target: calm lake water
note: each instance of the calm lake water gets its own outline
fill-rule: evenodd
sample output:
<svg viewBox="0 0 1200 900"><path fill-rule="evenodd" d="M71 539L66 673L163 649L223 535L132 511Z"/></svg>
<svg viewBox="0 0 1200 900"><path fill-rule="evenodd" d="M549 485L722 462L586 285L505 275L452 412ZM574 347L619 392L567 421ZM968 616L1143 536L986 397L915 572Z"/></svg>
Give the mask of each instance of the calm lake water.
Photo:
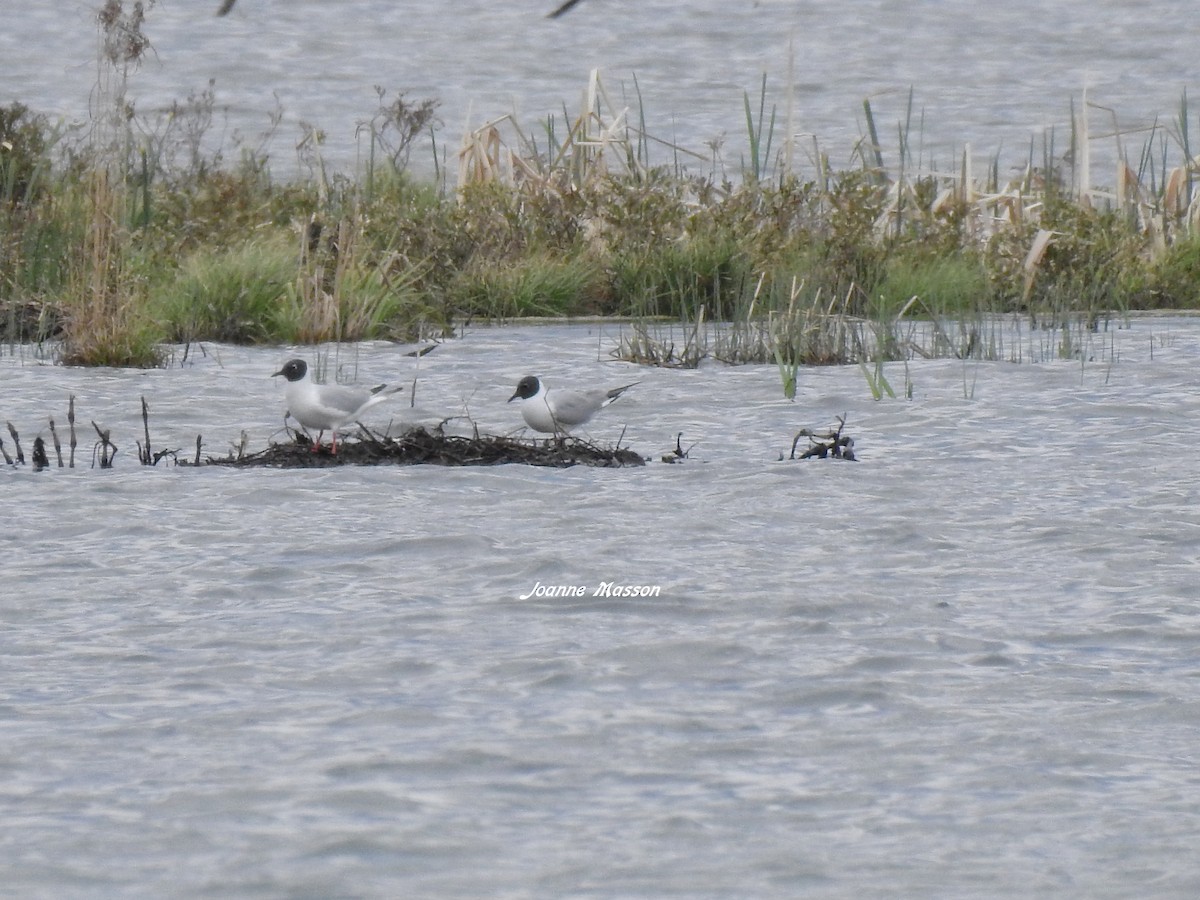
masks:
<svg viewBox="0 0 1200 900"><path fill-rule="evenodd" d="M416 382L416 410L397 402L393 415L418 422L468 414L487 433L519 427L512 386L531 369L557 385L641 383L596 419L588 435L658 457L681 438L690 460L626 470L399 467L277 471L136 466L141 396L149 402L152 445L191 450L198 432L218 455L245 430L251 450L280 435L283 389L270 375L292 351L208 346L160 372L85 370L44 365L27 349L0 356L0 417L20 429L25 452L51 415L64 435L68 396L77 396L82 468L44 471L2 467L0 634L0 894L16 897L1194 897L1200 890L1200 772L1196 736L1200 666L1200 390L1200 320L1146 318L1092 338L1080 359L1053 359L1054 334L1008 331L1005 362L916 361L906 366L913 397L874 402L857 367L803 370L796 403L783 399L775 367L708 364L693 372L642 369L610 359L617 326L474 329L417 362L384 343L342 349L339 361L362 382ZM861 461L781 461L799 428L825 428L844 413ZM113 471L90 470L91 420L111 429L121 450ZM656 597L594 596L604 583L659 587ZM584 586L581 598L526 597L537 584ZM884 371L899 390L907 372L896 362Z"/></svg>
<svg viewBox="0 0 1200 900"><path fill-rule="evenodd" d="M913 90L912 148L956 173L964 142L969 142L981 168L997 154L1005 165L1025 165L1031 141L1053 128L1058 153L1068 149L1071 104L1089 90L1097 184L1112 184L1113 124L1128 132L1125 148L1136 162L1154 121L1167 125L1177 117L1183 92L1200 95L1200 57L1195 53L1194 4L1189 0L1020 0L984 6L970 0L865 0L848 5L840 0L585 0L559 20L545 18L559 0L404 0L240 0L224 19L213 15L220 0L158 0L144 28L157 50L131 82L130 95L148 117L214 82L219 112L208 138L236 160L237 144L256 147L277 105L285 116L269 152L278 171L294 170L301 121L325 130L324 155L334 170L357 171L356 129L379 108L374 86L440 102L440 146L455 151L466 128L512 113L525 131L537 135L546 116L577 116L590 69L599 69L616 105L642 111L651 134L707 157L715 141L727 170L736 173L747 152L744 95L758 104L762 75L768 76L767 110L777 109L776 149L787 131L789 70L793 86L790 131L799 137L797 165L803 167L814 136L836 167L851 165L853 143L863 131L862 100L872 98L889 167L896 169L896 132ZM33 3L0 0L0 96L70 120L86 119L95 81L95 2ZM414 156L414 167L432 169L428 145ZM659 148L654 162L671 163L671 152Z"/></svg>

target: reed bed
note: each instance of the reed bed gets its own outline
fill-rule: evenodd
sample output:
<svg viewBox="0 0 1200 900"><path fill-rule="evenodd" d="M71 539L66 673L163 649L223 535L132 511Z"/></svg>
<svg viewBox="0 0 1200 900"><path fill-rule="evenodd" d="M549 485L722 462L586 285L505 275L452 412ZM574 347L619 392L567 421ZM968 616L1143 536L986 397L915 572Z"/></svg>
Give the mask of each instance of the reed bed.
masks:
<svg viewBox="0 0 1200 900"><path fill-rule="evenodd" d="M281 184L271 178L269 140L203 153L216 99L210 85L156 121L132 109L125 91L147 49L145 7L108 0L99 18L96 120L81 129L58 126L17 103L0 110L0 332L10 348L31 341L62 362L97 365L161 365L166 342L320 343L451 334L463 320L612 314L633 319L614 352L650 366L695 366L704 358L778 366L784 394L792 395L797 367L824 364L879 365L912 358L1028 359L1036 348L1002 335L1020 317L1030 332L1057 335L1052 353L1072 357L1082 342L1079 329L1095 332L1135 308L1200 308L1200 214L1186 94L1173 121L1136 133L1084 97L1070 108L1070 134L1035 137L1015 164L995 156L980 165L971 147L940 166L925 153L912 94L896 131L879 127L871 101L863 101L862 136L841 169L815 138L797 139L790 108L779 114L764 77L756 95L745 95L746 152L734 163L717 144L700 153L654 136L636 84L618 98L597 71L588 76L578 108L528 127L510 114L467 129L449 165L434 102L379 93L380 106L360 128L368 169L354 177L330 172L320 155L320 134L309 125L296 153L302 176ZM406 165L425 136L438 168L434 182L413 179ZM1116 171L1096 172L1096 142L1115 150Z"/></svg>

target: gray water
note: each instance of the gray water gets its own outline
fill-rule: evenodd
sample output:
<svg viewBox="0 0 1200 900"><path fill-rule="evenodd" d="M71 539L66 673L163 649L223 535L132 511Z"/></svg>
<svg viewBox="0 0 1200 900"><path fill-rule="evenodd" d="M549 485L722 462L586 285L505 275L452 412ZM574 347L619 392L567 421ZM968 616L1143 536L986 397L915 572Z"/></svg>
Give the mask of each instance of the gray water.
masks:
<svg viewBox="0 0 1200 900"><path fill-rule="evenodd" d="M784 400L775 367L708 364L693 372L643 369L611 359L617 326L473 329L418 362L385 343L341 349L343 375L416 384L416 405L377 411L373 427L467 415L489 434L520 427L512 386L531 369L555 385L640 383L588 426L593 440L625 444L656 460L641 470L377 467L278 471L136 466L141 396L149 403L152 446L224 453L244 429L251 451L280 436L283 390L269 375L291 351L208 346L157 372L73 369L43 364L28 348L0 357L0 416L20 429L24 450L77 396L81 468L1 469L0 895L18 897L1194 897L1200 889L1200 786L1196 734L1200 668L1199 321L1138 318L1129 327L1093 336L1078 359L1055 359L1053 334L1009 331L1004 362L917 361L884 369L903 398L874 401L857 367L803 370L796 402ZM781 460L801 427L824 429L845 414L860 462ZM113 471L90 470L91 420L111 430L120 450ZM655 596L595 596L605 583L658 588ZM691 458L679 466L657 461L681 433ZM583 586L584 597L527 596L538 586Z"/></svg>
<svg viewBox="0 0 1200 900"><path fill-rule="evenodd" d="M748 93L757 109L762 76L768 79L767 115L777 111L776 150L788 129L798 139L795 165L810 175L813 138L838 167L851 164L853 144L863 131L862 100L871 98L889 166L896 167L897 128L907 117L908 91L913 90L913 153L954 172L967 141L981 168L995 155L1006 166L1024 165L1033 138L1040 165L1044 134L1053 129L1057 153L1069 147L1071 103L1080 109L1087 89L1098 185L1116 183L1102 159L1115 159L1114 122L1133 161L1138 161L1150 126L1175 120L1184 91L1200 88L1195 7L1191 0L1019 0L995 5L963 0L866 0L850 4L837 0L586 0L559 20L544 17L558 0L404 0L239 0L230 16L215 18L218 0L158 0L144 27L156 50L132 80L129 93L140 113L162 130L161 112L215 80L218 114L208 141L236 160L239 146L257 147L278 105L285 117L268 150L276 168L286 171L298 163L293 149L305 122L326 134L322 153L334 170L359 171L366 148L355 131L378 110L375 86L441 102L439 140L450 165L465 129L510 114L533 136L547 117L577 117L590 70L598 69L618 108L628 106L635 124L643 113L650 133L708 158L719 144L716 173L735 172L747 156L744 98ZM0 101L16 100L71 122L87 118L95 77L95 2L31 3L0 0ZM414 167L432 169L428 146L415 153ZM673 163L673 152L653 144L654 162ZM704 164L685 156L680 159L703 171Z"/></svg>

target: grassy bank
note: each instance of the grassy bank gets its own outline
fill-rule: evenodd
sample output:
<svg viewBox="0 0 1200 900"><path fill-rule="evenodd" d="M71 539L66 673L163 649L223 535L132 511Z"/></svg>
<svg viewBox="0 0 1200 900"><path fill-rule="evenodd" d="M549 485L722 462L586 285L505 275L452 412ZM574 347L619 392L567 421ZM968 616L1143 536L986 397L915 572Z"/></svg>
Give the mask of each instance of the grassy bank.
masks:
<svg viewBox="0 0 1200 900"><path fill-rule="evenodd" d="M1122 159L1111 188L1092 188L1086 103L1075 115L1071 136L1039 138L1016 163L997 159L977 173L968 154L942 168L913 158L916 136L901 122L894 148L882 147L869 104L864 104L865 131L848 167L835 172L819 146L798 147L779 134L766 87L746 101L748 154L733 170L705 155L657 142L609 102L597 77L578 119L546 121L535 136L503 119L467 135L453 157L441 147L435 103L379 93L379 107L362 131L369 163L361 175L330 174L320 159L320 134L306 134L307 174L277 182L264 147L202 152L215 101L211 88L177 104L168 117L143 122L129 107L125 86L145 50L139 21L112 0L101 15L101 72L94 123L71 131L16 103L0 110L0 332L6 342L41 341L70 364L157 365L165 342L313 343L443 333L462 320L591 314L631 316L640 321L624 348L630 359L684 366L709 353L731 361L776 362L784 376L795 365L897 358L914 353L986 356L986 320L999 314L1023 314L1040 327L1091 326L1131 309L1200 307L1200 254L1186 98L1175 122L1144 135ZM429 147L444 165L437 179L422 182L408 175L409 154ZM899 337L900 323L917 319L939 324L916 350ZM682 325L668 339L660 316Z"/></svg>

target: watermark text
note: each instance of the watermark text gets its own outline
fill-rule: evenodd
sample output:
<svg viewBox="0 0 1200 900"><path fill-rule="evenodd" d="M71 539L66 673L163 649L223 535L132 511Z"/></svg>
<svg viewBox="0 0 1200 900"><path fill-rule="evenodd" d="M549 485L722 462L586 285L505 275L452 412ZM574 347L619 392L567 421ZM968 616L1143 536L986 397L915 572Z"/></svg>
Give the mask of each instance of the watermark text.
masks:
<svg viewBox="0 0 1200 900"><path fill-rule="evenodd" d="M518 599L569 597L613 597L622 598L655 597L661 596L661 586L656 584L625 584L608 581L602 581L594 585L566 584L544 584L539 581L527 592L520 595Z"/></svg>

